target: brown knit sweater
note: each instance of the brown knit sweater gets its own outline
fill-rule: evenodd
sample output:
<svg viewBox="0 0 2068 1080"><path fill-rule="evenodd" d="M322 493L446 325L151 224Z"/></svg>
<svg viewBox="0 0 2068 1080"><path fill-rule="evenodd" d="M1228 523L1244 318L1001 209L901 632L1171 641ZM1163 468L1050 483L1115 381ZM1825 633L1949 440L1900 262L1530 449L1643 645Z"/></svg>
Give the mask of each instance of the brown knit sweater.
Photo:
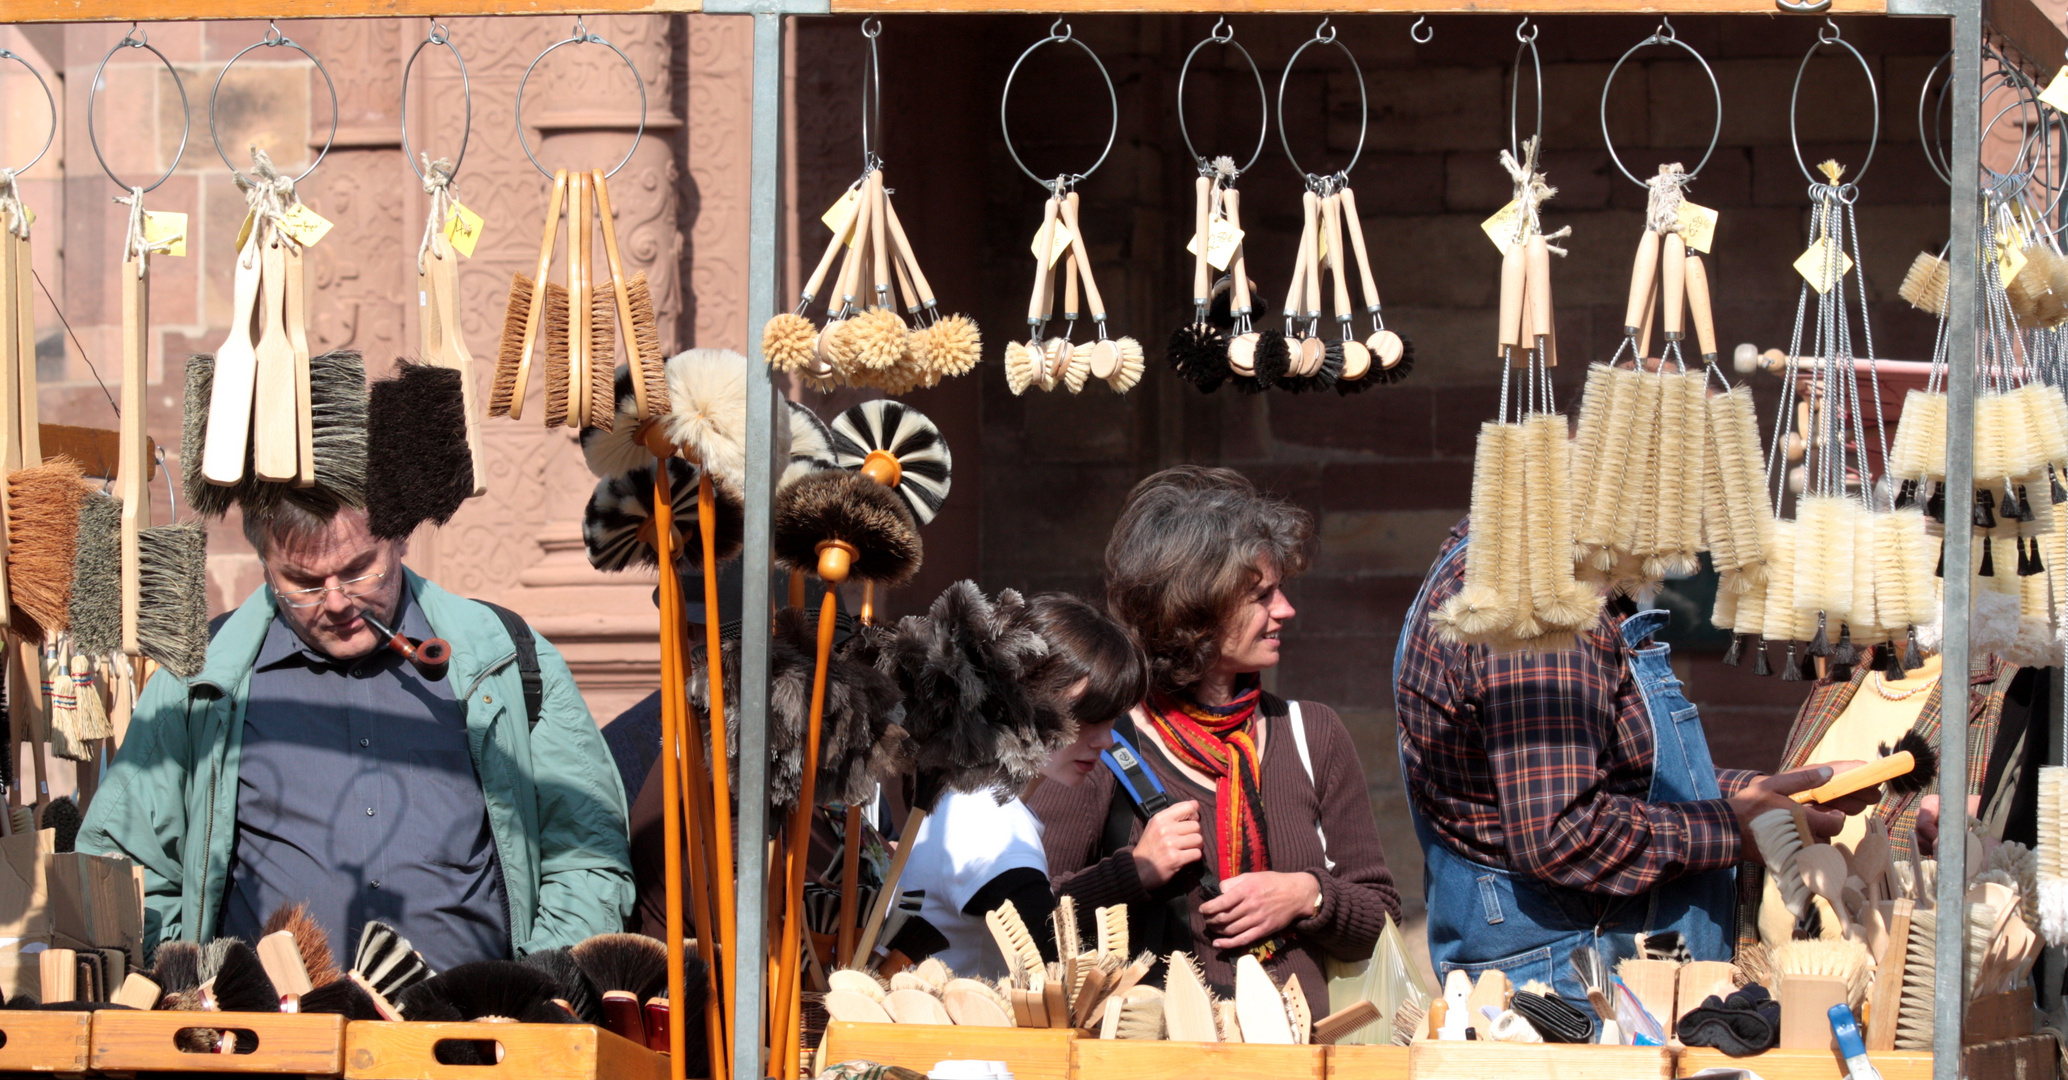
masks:
<svg viewBox="0 0 2068 1080"><path fill-rule="evenodd" d="M1261 782L1269 863L1274 872L1311 871L1321 884L1322 907L1316 914L1295 920L1284 935L1290 946L1265 966L1279 983L1296 974L1315 1017L1328 1014L1324 957L1359 963L1370 957L1387 915L1400 920L1400 903L1379 839L1365 775L1350 737L1336 712L1323 704L1301 701L1314 777L1310 784L1293 739L1286 702L1267 693L1259 709L1267 724ZM1119 903L1141 905L1152 899L1136 873L1131 846L1109 853L1099 851L1113 799L1127 799L1109 770L1100 768L1079 786L1042 785L1026 800L1042 823L1051 880L1058 894L1073 895L1082 911ZM1174 801L1198 800L1205 834L1204 860L1217 866L1214 790L1194 784L1145 737L1136 747ZM1223 994L1232 993L1234 953L1221 954L1193 906L1192 948L1210 984ZM1316 822L1327 835L1327 856L1336 866L1327 871ZM1139 838L1140 824L1136 821L1129 836Z"/></svg>

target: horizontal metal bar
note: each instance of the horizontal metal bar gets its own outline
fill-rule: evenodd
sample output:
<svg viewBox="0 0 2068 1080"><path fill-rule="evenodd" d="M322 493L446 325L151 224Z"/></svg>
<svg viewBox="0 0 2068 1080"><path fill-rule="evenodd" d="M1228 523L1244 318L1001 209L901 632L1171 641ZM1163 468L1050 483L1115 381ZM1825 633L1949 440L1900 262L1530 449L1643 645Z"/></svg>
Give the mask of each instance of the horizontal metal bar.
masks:
<svg viewBox="0 0 2068 1080"><path fill-rule="evenodd" d="M163 22L204 20L411 17L443 18L486 15L579 15L695 13L702 10L702 0L445 0L304 0L284 7L279 0L169 0L153 5L140 5L134 0L5 0L0 3L0 21L11 23Z"/></svg>

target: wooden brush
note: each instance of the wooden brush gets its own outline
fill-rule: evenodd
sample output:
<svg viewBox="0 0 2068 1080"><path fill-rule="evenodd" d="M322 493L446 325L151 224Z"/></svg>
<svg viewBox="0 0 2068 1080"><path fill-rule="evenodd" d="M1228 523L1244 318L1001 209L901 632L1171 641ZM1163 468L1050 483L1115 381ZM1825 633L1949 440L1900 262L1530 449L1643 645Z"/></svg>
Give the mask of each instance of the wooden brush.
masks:
<svg viewBox="0 0 2068 1080"><path fill-rule="evenodd" d="M1290 1045L1296 1042L1284 999L1280 991L1253 955L1245 953L1235 959L1235 1005L1245 1042Z"/></svg>
<svg viewBox="0 0 2068 1080"><path fill-rule="evenodd" d="M16 610L17 628L50 640L67 630L81 511L87 490L80 464L68 458L57 458L16 471L7 477L7 512L9 541L6 553L6 572L9 579L9 594Z"/></svg>
<svg viewBox="0 0 2068 1080"><path fill-rule="evenodd" d="M1129 954L1129 926L1126 905L1111 905L1096 909L1095 916L1098 934L1098 951L1103 956L1110 956L1125 964Z"/></svg>
<svg viewBox="0 0 2068 1080"><path fill-rule="evenodd" d="M268 978L281 996L294 995L297 999L314 988L312 977L302 962L298 940L291 931L282 930L261 937L255 951Z"/></svg>
<svg viewBox="0 0 2068 1080"><path fill-rule="evenodd" d="M615 230L615 216L604 171L599 169L591 173L610 284L602 293L614 302L616 328L622 336L641 420L663 415L671 409L665 377L663 353L649 285L643 271L628 278L625 273ZM607 348L598 355L610 356Z"/></svg>
<svg viewBox="0 0 2068 1080"><path fill-rule="evenodd" d="M514 273L488 406L489 415L520 418L526 391L543 342L550 342L551 285L547 279L568 185L567 171L556 169L547 203L539 256L532 277Z"/></svg>
<svg viewBox="0 0 2068 1080"><path fill-rule="evenodd" d="M1165 998L1161 992L1149 987L1137 987L1129 993L1108 998L1103 1007L1098 1037L1106 1039L1158 1041L1166 1038Z"/></svg>
<svg viewBox="0 0 2068 1080"><path fill-rule="evenodd" d="M1169 957L1164 990L1164 1019L1171 1040L1185 1042L1215 1042L1220 1040L1216 1019L1216 1004L1194 959L1188 953L1174 952Z"/></svg>
<svg viewBox="0 0 2068 1080"><path fill-rule="evenodd" d="M246 479L250 444L254 384L256 377L256 356L251 329L261 287L261 229L255 229L234 263L230 332L215 354L211 392L206 412L207 446L198 470L208 483L224 486L236 485Z"/></svg>
<svg viewBox="0 0 2068 1080"><path fill-rule="evenodd" d="M985 922L1012 975L1014 984L1021 989L1037 989L1045 979L1045 967L1038 948L1015 905L1008 901L985 915Z"/></svg>
<svg viewBox="0 0 2068 1080"><path fill-rule="evenodd" d="M1614 1016L1608 998L1609 977L1607 968L1599 952L1589 946L1581 946L1572 950L1568 958L1597 1016L1605 1018Z"/></svg>
<svg viewBox="0 0 2068 1080"><path fill-rule="evenodd" d="M1393 1018L1393 1032L1391 1040L1393 1045L1405 1046L1424 1036L1424 1028L1429 1018L1429 1006L1413 997L1409 997L1400 1003Z"/></svg>
<svg viewBox="0 0 2068 1080"><path fill-rule="evenodd" d="M939 998L921 989L894 989L886 997L883 1007L894 1022L908 1024L949 1025L954 1023Z"/></svg>

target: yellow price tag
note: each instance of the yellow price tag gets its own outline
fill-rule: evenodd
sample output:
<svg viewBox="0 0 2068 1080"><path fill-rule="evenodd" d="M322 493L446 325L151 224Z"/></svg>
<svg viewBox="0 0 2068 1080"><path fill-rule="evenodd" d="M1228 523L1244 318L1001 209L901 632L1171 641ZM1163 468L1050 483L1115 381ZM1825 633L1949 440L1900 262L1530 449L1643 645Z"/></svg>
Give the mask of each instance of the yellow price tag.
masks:
<svg viewBox="0 0 2068 1080"><path fill-rule="evenodd" d="M2040 102L2049 106L2057 111L2068 111L2068 66L2058 72L2038 98Z"/></svg>
<svg viewBox="0 0 2068 1080"><path fill-rule="evenodd" d="M1315 257L1317 266L1325 266L1328 258L1330 249L1329 240L1329 232L1323 225L1322 221L1317 220L1315 232L1316 248Z"/></svg>
<svg viewBox="0 0 2068 1080"><path fill-rule="evenodd" d="M297 203L277 218L280 229L304 248L313 246L321 240L332 227L331 223L303 204Z"/></svg>
<svg viewBox="0 0 2068 1080"><path fill-rule="evenodd" d="M471 257L482 232L485 220L479 215L455 200L451 205L444 229L444 237L462 256Z"/></svg>
<svg viewBox="0 0 2068 1080"><path fill-rule="evenodd" d="M1208 233L1207 261L1215 270L1226 271L1241 243L1246 232L1223 219L1212 221ZM1188 243L1186 251L1196 257L1198 250L1198 238L1196 234Z"/></svg>
<svg viewBox="0 0 2068 1080"><path fill-rule="evenodd" d="M850 188L821 215L821 220L829 230L833 230L839 233L839 240L852 244L852 221L849 216L860 197L858 189Z"/></svg>
<svg viewBox="0 0 2068 1080"><path fill-rule="evenodd" d="M150 252L183 258L186 254L187 228L187 214L178 212L146 211L143 216L142 228L144 245Z"/></svg>
<svg viewBox="0 0 2068 1080"><path fill-rule="evenodd" d="M1680 205L1677 220L1677 230L1688 248L1705 254L1710 252L1715 229L1719 216L1718 211L1683 200Z"/></svg>
<svg viewBox="0 0 2068 1080"><path fill-rule="evenodd" d="M1505 255L1509 247L1519 238L1522 225L1522 207L1518 201L1512 201L1481 223L1481 227L1493 244Z"/></svg>
<svg viewBox="0 0 2068 1080"><path fill-rule="evenodd" d="M1793 264L1798 273L1819 293L1826 293L1854 266L1851 258L1833 245L1829 237L1823 237L1811 245ZM1836 274L1832 273L1835 265Z"/></svg>
<svg viewBox="0 0 2068 1080"><path fill-rule="evenodd" d="M2001 245L1997 253L1997 266L2001 283L2007 287L2018 275L2028 262L2021 249L2015 245Z"/></svg>
<svg viewBox="0 0 2068 1080"><path fill-rule="evenodd" d="M1054 221L1049 231L1052 238L1048 265L1053 266L1056 261L1069 251L1073 237L1071 232L1061 220ZM1043 230L1038 229L1030 246L1030 252L1039 260L1042 254L1043 240Z"/></svg>

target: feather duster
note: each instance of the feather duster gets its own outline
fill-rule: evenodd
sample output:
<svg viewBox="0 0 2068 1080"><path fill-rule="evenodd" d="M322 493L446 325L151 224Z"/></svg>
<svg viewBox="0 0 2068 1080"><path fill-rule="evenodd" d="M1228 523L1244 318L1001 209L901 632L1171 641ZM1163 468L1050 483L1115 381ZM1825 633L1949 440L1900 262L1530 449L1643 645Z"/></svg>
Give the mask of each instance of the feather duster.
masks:
<svg viewBox="0 0 2068 1080"><path fill-rule="evenodd" d="M906 727L916 744L921 793L918 805L930 807L941 790L1018 792L1040 772L1050 754L1075 734L1075 723L1039 686L1038 671L1048 661L1049 647L1031 624L1023 597L1005 589L992 602L972 582L962 581L946 589L923 616L907 616L897 625L895 646L896 665L906 698Z"/></svg>
<svg viewBox="0 0 2068 1080"><path fill-rule="evenodd" d="M892 587L904 585L918 571L923 549L909 510L898 494L857 473L833 470L808 475L777 494L773 535L776 559L785 569L817 572L820 544L839 540L855 548L850 576Z"/></svg>
<svg viewBox="0 0 2068 1080"><path fill-rule="evenodd" d="M583 536L590 563L599 570L617 572L636 567L658 567L653 530L655 459L650 457L645 464L597 484L584 513ZM667 460L676 539L672 547L679 566L689 570L700 570L702 559L698 515L699 509L697 469L677 457ZM713 483L716 518L716 556L721 563L736 556L743 547L744 507L740 494L725 483Z"/></svg>
<svg viewBox="0 0 2068 1080"><path fill-rule="evenodd" d="M615 416L611 427L589 427L580 431L579 440L585 462L591 473L600 479L621 475L654 460L653 454L638 439L639 420L637 402L629 367L621 365L616 369L614 386Z"/></svg>
<svg viewBox="0 0 2068 1080"><path fill-rule="evenodd" d="M745 446L748 400L745 357L729 350L690 349L669 359L666 370L672 411L658 419L663 436L702 466L710 469L714 478L743 490L745 481Z"/></svg>

